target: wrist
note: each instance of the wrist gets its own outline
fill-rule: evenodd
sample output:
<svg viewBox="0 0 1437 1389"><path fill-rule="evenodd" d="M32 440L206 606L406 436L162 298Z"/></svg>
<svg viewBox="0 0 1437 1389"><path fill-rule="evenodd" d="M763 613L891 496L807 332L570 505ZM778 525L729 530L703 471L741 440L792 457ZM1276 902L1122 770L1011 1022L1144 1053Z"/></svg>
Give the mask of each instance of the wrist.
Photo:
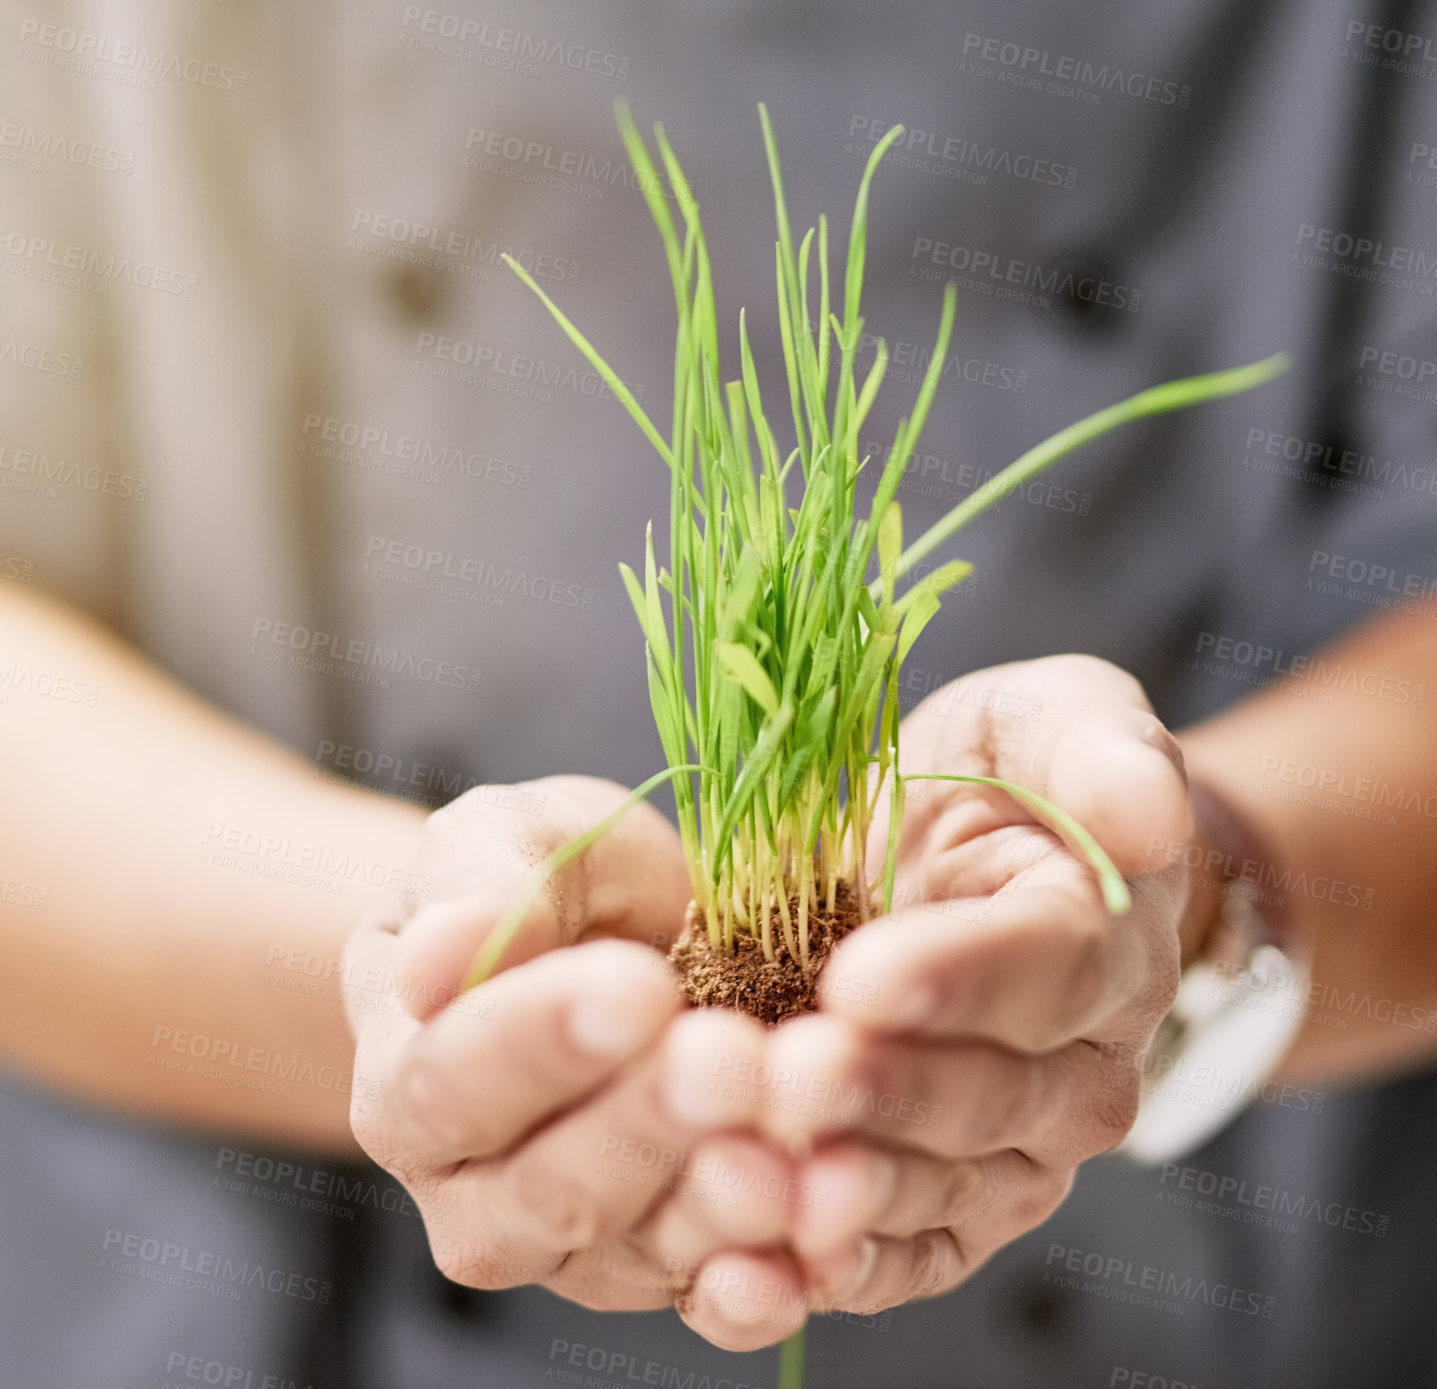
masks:
<svg viewBox="0 0 1437 1389"><path fill-rule="evenodd" d="M1184 967L1198 959L1218 957L1266 943L1285 949L1295 934L1294 916L1284 894L1271 889L1281 878L1267 834L1236 800L1200 772L1190 776L1189 789L1195 824L1193 839L1182 859L1189 885L1189 900L1179 931ZM1260 937L1253 940L1250 925L1242 941L1229 940L1237 921L1260 923ZM1228 906L1238 897L1247 909L1239 913Z"/></svg>

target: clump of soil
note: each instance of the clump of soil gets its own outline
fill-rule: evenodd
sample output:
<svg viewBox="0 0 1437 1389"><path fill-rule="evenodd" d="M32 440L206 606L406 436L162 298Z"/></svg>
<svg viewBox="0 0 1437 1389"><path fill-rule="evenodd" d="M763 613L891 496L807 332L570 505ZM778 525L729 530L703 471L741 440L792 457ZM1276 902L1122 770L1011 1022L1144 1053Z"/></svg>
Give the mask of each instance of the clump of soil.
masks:
<svg viewBox="0 0 1437 1389"><path fill-rule="evenodd" d="M816 983L829 952L862 920L856 895L845 881L836 886L833 912L826 911L826 896L820 891L817 912L810 914L808 928L810 972L807 976L787 952L779 910L772 911L771 933L776 959L767 961L760 937L736 931L733 954L714 951L710 945L704 912L691 902L683 931L668 955L678 972L685 995L691 1007L735 1007L773 1028L785 1019L818 1009ZM797 939L797 895L789 901L790 916Z"/></svg>

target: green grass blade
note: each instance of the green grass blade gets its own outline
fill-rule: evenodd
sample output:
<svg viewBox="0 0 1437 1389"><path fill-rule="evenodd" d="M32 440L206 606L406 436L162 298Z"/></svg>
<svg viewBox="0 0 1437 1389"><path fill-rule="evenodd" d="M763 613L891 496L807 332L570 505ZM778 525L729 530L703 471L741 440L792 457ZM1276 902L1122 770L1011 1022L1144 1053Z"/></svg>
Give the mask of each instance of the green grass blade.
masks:
<svg viewBox="0 0 1437 1389"><path fill-rule="evenodd" d="M1124 915L1131 907L1131 896L1126 883L1109 856L1093 836L1072 816L1036 793L1018 785L998 778L944 774L905 774L903 780L947 781L989 786L1003 791L1015 799L1039 821L1058 835L1072 852L1085 860L1098 876L1105 905L1112 915Z"/></svg>
<svg viewBox="0 0 1437 1389"><path fill-rule="evenodd" d="M900 576L982 512L1069 453L1124 424L1251 390L1286 372L1292 362L1288 353L1282 352L1249 365L1178 380L1152 387L1076 422L1032 448L977 489L913 543L900 559L898 570Z"/></svg>
<svg viewBox="0 0 1437 1389"><path fill-rule="evenodd" d="M781 1343L779 1372L777 1389L804 1389L804 1369L806 1328L806 1324Z"/></svg>
<svg viewBox="0 0 1437 1389"><path fill-rule="evenodd" d="M704 770L699 764L682 764L657 773L632 791L616 809L590 829L554 851L544 859L534 878L492 930L477 954L462 986L465 991L476 987L489 979L520 925L545 885L558 870L611 831L636 804L645 799L660 785L679 776Z"/></svg>
<svg viewBox="0 0 1437 1389"><path fill-rule="evenodd" d="M506 252L501 258L538 297L559 325L588 360L672 471L677 467L671 448L663 439L625 383L526 270Z"/></svg>

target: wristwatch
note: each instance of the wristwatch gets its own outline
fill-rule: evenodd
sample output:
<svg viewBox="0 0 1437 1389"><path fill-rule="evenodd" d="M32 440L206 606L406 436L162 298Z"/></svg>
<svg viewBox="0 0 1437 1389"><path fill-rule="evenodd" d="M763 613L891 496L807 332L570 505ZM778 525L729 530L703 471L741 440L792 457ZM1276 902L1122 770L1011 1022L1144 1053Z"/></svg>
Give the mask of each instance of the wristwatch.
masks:
<svg viewBox="0 0 1437 1389"><path fill-rule="evenodd" d="M1309 954L1292 925L1285 898L1272 887L1280 876L1254 828L1211 788L1194 783L1189 790L1200 831L1196 841L1215 847L1198 849L1196 862L1181 861L1177 871L1215 873L1221 901L1197 957L1185 968L1176 998L1143 1059L1142 1092L1137 1120L1118 1152L1140 1163L1155 1164L1177 1161L1209 1141L1255 1100L1281 1102L1282 1087L1270 1079L1303 1022L1311 975Z"/></svg>

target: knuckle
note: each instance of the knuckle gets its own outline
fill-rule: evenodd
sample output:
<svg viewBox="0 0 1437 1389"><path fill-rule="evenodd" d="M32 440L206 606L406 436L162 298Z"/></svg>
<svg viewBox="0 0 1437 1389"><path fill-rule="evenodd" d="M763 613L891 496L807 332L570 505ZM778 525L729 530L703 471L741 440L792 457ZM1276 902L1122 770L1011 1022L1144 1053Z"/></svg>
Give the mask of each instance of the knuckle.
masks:
<svg viewBox="0 0 1437 1389"><path fill-rule="evenodd" d="M1103 658L1088 654L1073 653L1047 657L1036 663L1048 668L1047 673L1060 677L1068 687L1104 689L1145 710L1150 707L1140 682L1131 674Z"/></svg>
<svg viewBox="0 0 1437 1389"><path fill-rule="evenodd" d="M913 1241L913 1263L903 1301L932 1297L948 1290L964 1275L964 1260L956 1237L947 1229L935 1229L921 1232Z"/></svg>
<svg viewBox="0 0 1437 1389"><path fill-rule="evenodd" d="M461 1152L474 1144L459 1106L448 1102L445 1096L446 1087L439 1069L431 1059L411 1050L404 1055L396 1067L390 1083L399 1102L397 1118L400 1125L411 1125L430 1141L452 1152Z"/></svg>
<svg viewBox="0 0 1437 1389"><path fill-rule="evenodd" d="M1140 1086L1136 1076L1125 1075L1104 1086L1095 1099L1091 1119L1091 1135L1089 1156L1106 1151L1122 1141L1136 1120L1140 1102Z"/></svg>
<svg viewBox="0 0 1437 1389"><path fill-rule="evenodd" d="M545 1167L521 1161L511 1169L509 1188L516 1212L530 1229L549 1246L566 1251L586 1249L598 1244L606 1233L606 1222L592 1194L580 1184Z"/></svg>
<svg viewBox="0 0 1437 1389"><path fill-rule="evenodd" d="M437 1267L443 1276L452 1282L479 1289L495 1289L511 1285L502 1276L500 1263L474 1244L451 1231L430 1228L431 1254Z"/></svg>
<svg viewBox="0 0 1437 1389"><path fill-rule="evenodd" d="M986 1152L1010 1146L1032 1112L1038 1097L1038 1067L1030 1061L990 1053L984 1062L991 1081L987 1085L975 1087L974 1098L967 1115L967 1142L975 1151Z"/></svg>
<svg viewBox="0 0 1437 1389"><path fill-rule="evenodd" d="M392 1152L394 1148L392 1130L379 1114L377 1106L367 1103L362 1103L357 1096L351 1104L350 1125L352 1133L360 1147L368 1156L386 1170L393 1172Z"/></svg>
<svg viewBox="0 0 1437 1389"><path fill-rule="evenodd" d="M1055 1029L1066 1035L1073 1035L1091 1021L1101 1006L1107 992L1109 968L1109 934L1105 923L1092 913L1085 913L1070 929L1070 959L1060 1005L1055 1018Z"/></svg>
<svg viewBox="0 0 1437 1389"><path fill-rule="evenodd" d="M954 1225L971 1213L975 1205L982 1200L986 1184L981 1162L966 1160L949 1164L945 1167L942 1178L940 1205L941 1217L937 1223L946 1226Z"/></svg>

